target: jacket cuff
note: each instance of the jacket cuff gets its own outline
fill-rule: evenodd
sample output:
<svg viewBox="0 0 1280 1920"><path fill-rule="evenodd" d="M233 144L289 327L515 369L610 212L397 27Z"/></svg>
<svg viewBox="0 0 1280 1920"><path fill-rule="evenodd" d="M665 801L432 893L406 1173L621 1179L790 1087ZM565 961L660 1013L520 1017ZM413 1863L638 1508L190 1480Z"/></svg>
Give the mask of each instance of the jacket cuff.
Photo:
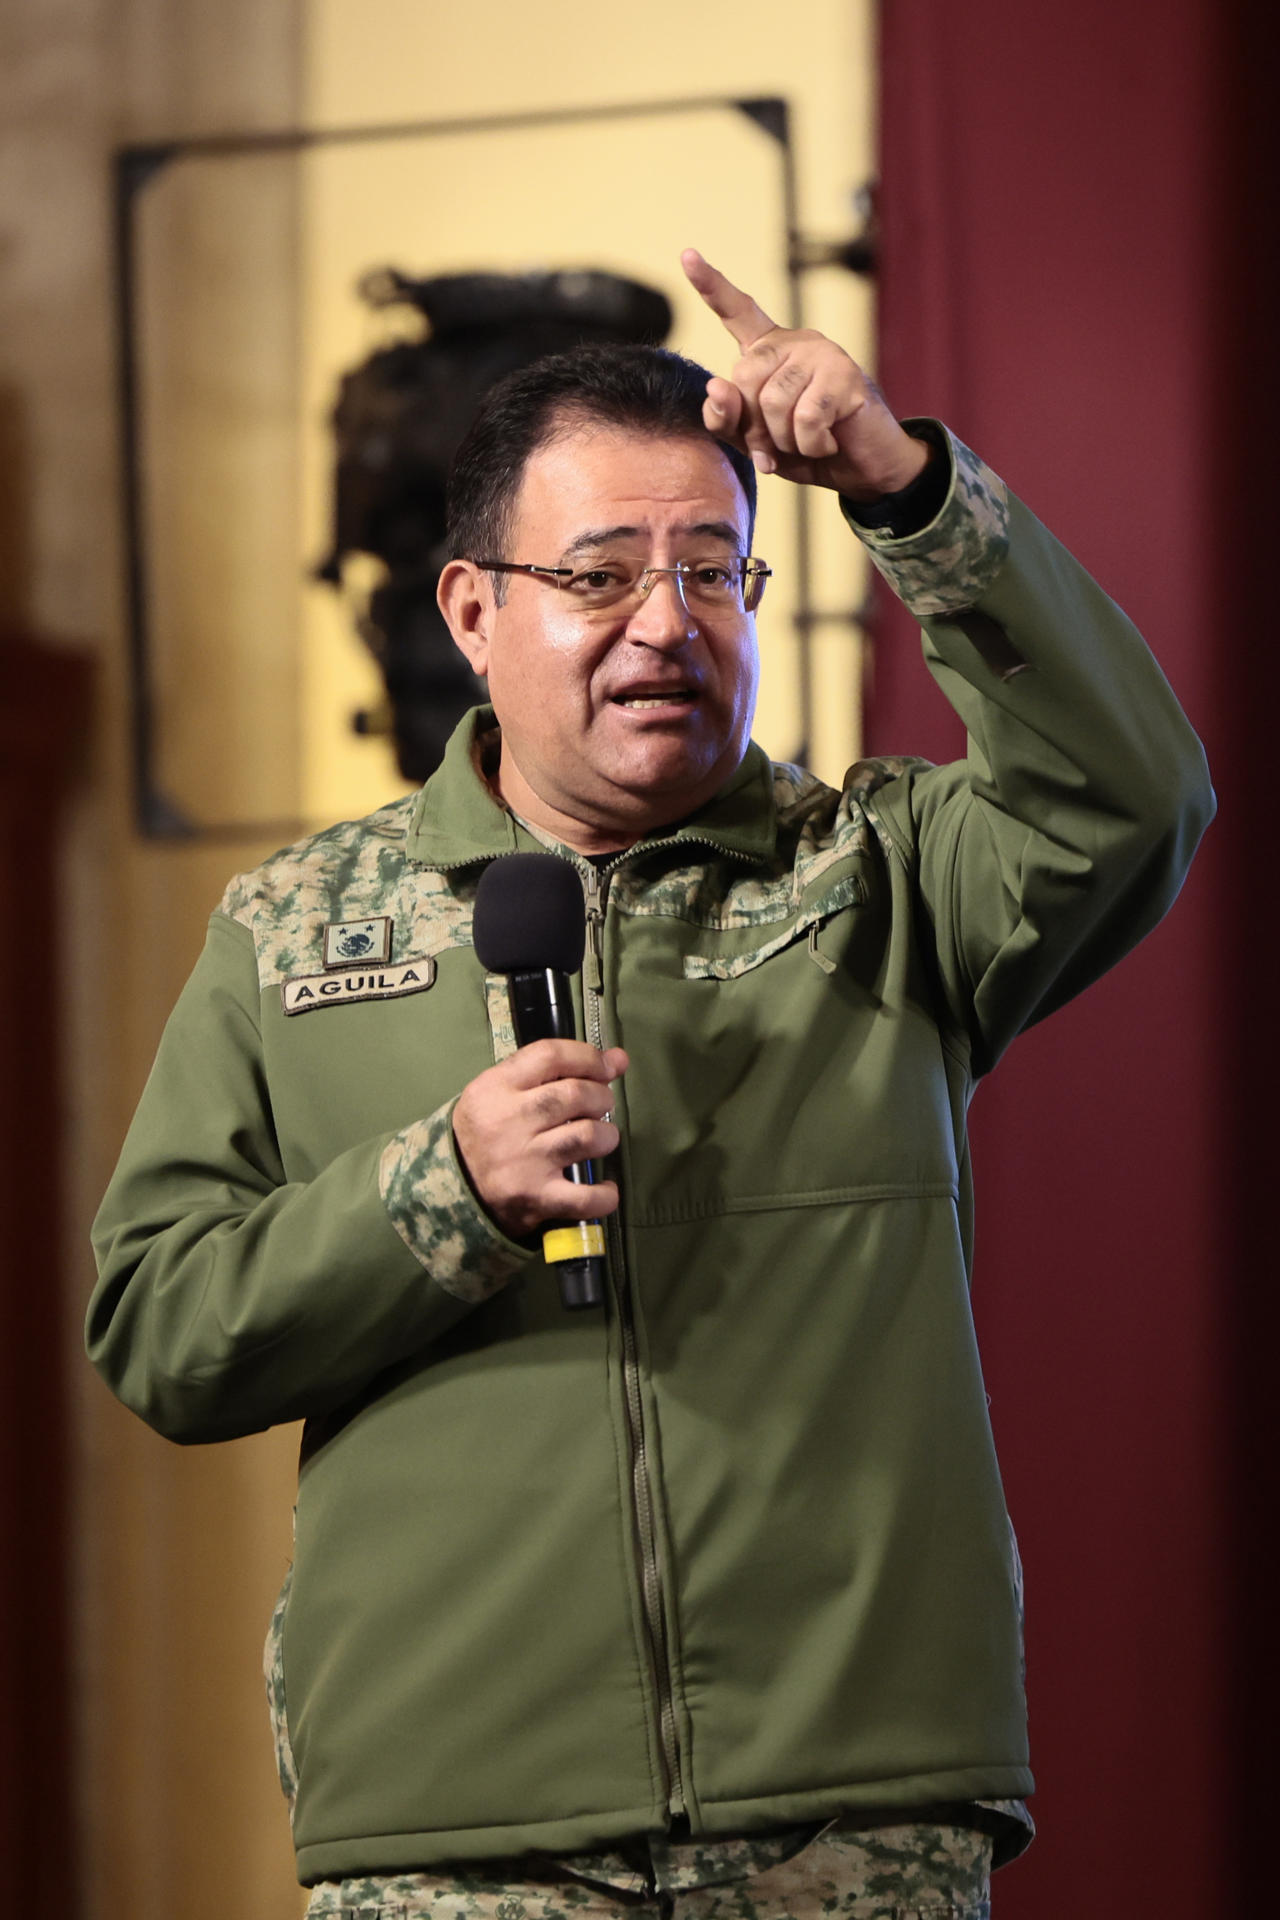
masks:
<svg viewBox="0 0 1280 1920"><path fill-rule="evenodd" d="M1006 485L963 442L941 427L952 472L946 496L936 516L921 530L901 537L859 524L844 504L846 520L868 550L872 562L913 615L921 619L972 608L998 576L1008 553L1009 506ZM902 423L910 432L919 425L938 425L907 420Z"/></svg>
<svg viewBox="0 0 1280 1920"><path fill-rule="evenodd" d="M529 1249L507 1239L479 1205L458 1159L452 1129L453 1101L426 1118L413 1123L390 1138L379 1159L379 1187L381 1198L395 1230L438 1286L470 1304L478 1304L502 1289L533 1256Z"/></svg>

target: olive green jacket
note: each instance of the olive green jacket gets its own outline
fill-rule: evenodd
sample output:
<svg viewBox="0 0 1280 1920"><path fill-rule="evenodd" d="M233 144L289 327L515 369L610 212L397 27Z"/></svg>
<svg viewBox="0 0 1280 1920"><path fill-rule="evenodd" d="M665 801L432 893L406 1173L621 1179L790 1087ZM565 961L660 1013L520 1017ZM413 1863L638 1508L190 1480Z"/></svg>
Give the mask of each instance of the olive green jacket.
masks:
<svg viewBox="0 0 1280 1920"><path fill-rule="evenodd" d="M958 442L948 502L923 534L863 537L925 625L929 664L971 735L968 762L866 761L835 791L751 748L735 778L702 813L583 874L594 934L579 988L586 1035L627 1048L633 1064L617 1094L621 1212L610 1223L606 1309L568 1314L539 1255L507 1239L478 1207L454 1154L450 1110L460 1087L514 1044L502 983L484 975L470 945L471 901L488 861L540 843L495 802L477 771L474 717L422 793L286 851L231 885L171 1021L95 1231L102 1275L88 1314L89 1351L117 1394L166 1436L203 1442L304 1418L295 1566L277 1637L272 1681L303 1880L518 1853L587 1851L687 1816L693 1836L743 1833L863 1808L1016 1797L1028 1791L1016 1553L1002 1497L969 1310L971 1197L964 1114L976 1080L1021 1029L1067 999L1142 937L1173 899L1213 804L1200 749L1152 657L1121 612Z"/></svg>

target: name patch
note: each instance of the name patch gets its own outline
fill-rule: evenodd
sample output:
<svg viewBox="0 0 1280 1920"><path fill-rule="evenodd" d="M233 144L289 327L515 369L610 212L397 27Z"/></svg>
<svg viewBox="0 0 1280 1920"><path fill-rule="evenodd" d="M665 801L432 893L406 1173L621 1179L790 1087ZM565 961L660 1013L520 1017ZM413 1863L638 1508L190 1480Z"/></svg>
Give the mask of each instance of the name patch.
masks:
<svg viewBox="0 0 1280 1920"><path fill-rule="evenodd" d="M434 958L428 957L385 967L375 966L338 973L330 972L292 979L281 984L284 1015L292 1015L353 1001L380 1000L422 991L433 986L436 970Z"/></svg>

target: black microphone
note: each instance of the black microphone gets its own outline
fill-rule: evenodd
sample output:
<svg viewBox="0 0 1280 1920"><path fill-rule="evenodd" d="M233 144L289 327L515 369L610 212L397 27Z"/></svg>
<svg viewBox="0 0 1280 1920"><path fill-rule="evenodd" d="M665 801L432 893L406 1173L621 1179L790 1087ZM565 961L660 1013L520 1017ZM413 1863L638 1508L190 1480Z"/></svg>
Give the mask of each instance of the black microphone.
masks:
<svg viewBox="0 0 1280 1920"><path fill-rule="evenodd" d="M477 956L487 972L506 975L514 1029L520 1047L544 1038L577 1038L569 976L581 970L585 944L585 908L581 880L569 861L549 854L507 854L494 861L481 876L474 905L473 940ZM605 1238L602 1222L583 1221L551 1224L543 1231L543 1258L559 1272L562 1304L571 1309L600 1305L604 1300ZM589 1161L566 1166L565 1177L583 1186L594 1182Z"/></svg>

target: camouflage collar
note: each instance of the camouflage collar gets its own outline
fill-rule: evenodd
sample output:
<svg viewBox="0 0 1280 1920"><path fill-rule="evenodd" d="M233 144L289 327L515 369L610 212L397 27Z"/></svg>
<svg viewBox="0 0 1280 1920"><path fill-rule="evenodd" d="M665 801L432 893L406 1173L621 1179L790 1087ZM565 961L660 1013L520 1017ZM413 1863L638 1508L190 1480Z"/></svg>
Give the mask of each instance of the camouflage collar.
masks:
<svg viewBox="0 0 1280 1920"><path fill-rule="evenodd" d="M496 734L496 720L491 707L479 707L466 714L450 738L441 766L422 788L414 805L406 835L407 859L433 869L448 869L488 860L513 851L536 849L536 843L515 818L495 799L480 773L479 757L487 736ZM772 768L762 749L752 741L737 771L708 805L687 820L643 838L630 852L634 856L650 845L666 847L688 841L717 848L730 855L764 863L773 856L777 830Z"/></svg>

